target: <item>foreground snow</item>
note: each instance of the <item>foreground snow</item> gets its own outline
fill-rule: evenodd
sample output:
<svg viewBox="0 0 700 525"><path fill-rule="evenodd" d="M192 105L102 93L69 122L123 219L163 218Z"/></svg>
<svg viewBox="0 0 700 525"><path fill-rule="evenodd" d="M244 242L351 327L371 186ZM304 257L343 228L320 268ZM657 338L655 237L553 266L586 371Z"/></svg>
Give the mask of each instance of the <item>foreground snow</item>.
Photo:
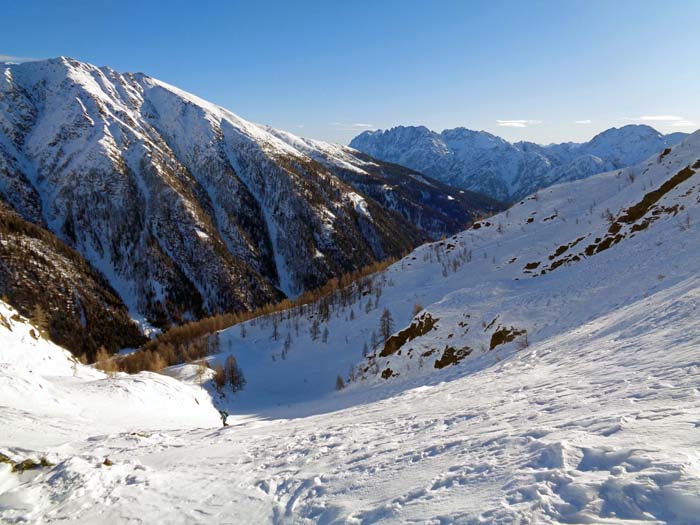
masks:
<svg viewBox="0 0 700 525"><path fill-rule="evenodd" d="M69 519L91 523L135 520L149 522L316 523L620 523L700 523L700 455L697 449L697 429L700 424L700 391L697 387L700 279L691 279L553 339L534 345L514 357L467 375L456 371L441 377L441 382L416 385L398 392L378 388L297 406L282 419L275 413L236 418L229 428L162 430L167 414L116 431L111 421L100 419L64 427L51 447L39 436L36 421L16 411L3 410L3 420L10 420L14 436L2 436L3 445L26 443L25 455L47 455L57 466L22 476L24 484L0 495L0 518L9 521ZM62 418L46 415L41 427L62 426ZM101 464L106 456L115 463L110 468Z"/></svg>

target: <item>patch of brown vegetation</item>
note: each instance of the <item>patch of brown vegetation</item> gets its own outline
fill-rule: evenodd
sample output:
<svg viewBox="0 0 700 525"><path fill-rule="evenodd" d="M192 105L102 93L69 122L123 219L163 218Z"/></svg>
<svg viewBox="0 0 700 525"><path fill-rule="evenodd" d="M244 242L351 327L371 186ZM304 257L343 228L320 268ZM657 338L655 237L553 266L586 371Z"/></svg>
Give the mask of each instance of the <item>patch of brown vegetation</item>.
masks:
<svg viewBox="0 0 700 525"><path fill-rule="evenodd" d="M646 194L640 202L627 209L625 214L617 219L620 222L629 224L635 222L646 214L654 204L670 191L694 175L695 171L688 166L666 181L657 189Z"/></svg>
<svg viewBox="0 0 700 525"><path fill-rule="evenodd" d="M519 336L526 334L527 330L523 329L521 330L514 327L501 327L500 324L497 329L492 335L490 342L490 346L489 350L492 350L498 346L511 342Z"/></svg>
<svg viewBox="0 0 700 525"><path fill-rule="evenodd" d="M416 338L424 335L433 329L439 319L431 317L430 313L426 312L412 322L410 326L387 339L382 350L378 356L385 357L393 354L404 344Z"/></svg>
<svg viewBox="0 0 700 525"><path fill-rule="evenodd" d="M548 268L541 271L540 275L553 270L566 263L579 260L584 256L592 256L602 252L617 244L627 237L627 233L620 233L625 225L631 225L629 233L634 233L645 230L656 220L664 215L677 215L682 208L678 205L670 206L657 206L658 201L669 192L697 173L693 170L700 168L700 159L692 167L688 166L684 168L667 180L658 188L644 195L642 200L624 210L616 219L613 219L604 238L597 237L594 242L587 246L581 254L554 261ZM569 247L561 246L549 257L550 261L563 254ZM571 245L577 244L584 238L580 238Z"/></svg>
<svg viewBox="0 0 700 525"><path fill-rule="evenodd" d="M472 353L472 349L466 346L458 349L450 346L446 346L441 357L435 361L434 366L437 369L441 369L459 362L468 356Z"/></svg>

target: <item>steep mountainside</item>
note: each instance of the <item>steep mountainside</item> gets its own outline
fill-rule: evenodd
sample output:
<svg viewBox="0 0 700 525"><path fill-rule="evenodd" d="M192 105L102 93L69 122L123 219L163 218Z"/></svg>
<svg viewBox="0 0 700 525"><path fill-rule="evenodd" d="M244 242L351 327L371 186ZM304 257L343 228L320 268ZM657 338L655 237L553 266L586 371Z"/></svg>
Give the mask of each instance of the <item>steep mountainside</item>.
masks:
<svg viewBox="0 0 700 525"><path fill-rule="evenodd" d="M47 335L54 341L78 355L84 355L91 361L100 345L112 352L124 347L136 347L143 343L144 339L137 325L131 320L127 308L101 274L97 272L76 252L47 230L26 221L0 203L0 295L17 308L21 314L29 317L43 314Z"/></svg>
<svg viewBox="0 0 700 525"><path fill-rule="evenodd" d="M87 261L103 273L134 314L142 314L156 325L217 311L249 308L315 287L332 277L389 256L397 256L431 237L455 231L497 205L491 201L436 184L428 191L415 190L406 180L414 181L418 175L376 162L349 149L305 141L303 149L295 147L296 138L246 121L224 109L142 74L122 74L64 58L45 61L3 66L0 81L0 196L24 218L49 229L83 255ZM355 188L353 176L372 181ZM426 177L423 189L434 184Z"/></svg>
<svg viewBox="0 0 700 525"><path fill-rule="evenodd" d="M412 127L400 126L389 130L367 131L352 139L351 146L376 158L410 167L454 186L484 193L503 201L514 201L552 184L580 179L597 173L631 166L679 142L687 135L682 133L663 135L646 125L630 125L604 131L585 144L568 143L543 146L528 142L510 143L501 138L486 132L458 128L436 133L422 126Z"/></svg>

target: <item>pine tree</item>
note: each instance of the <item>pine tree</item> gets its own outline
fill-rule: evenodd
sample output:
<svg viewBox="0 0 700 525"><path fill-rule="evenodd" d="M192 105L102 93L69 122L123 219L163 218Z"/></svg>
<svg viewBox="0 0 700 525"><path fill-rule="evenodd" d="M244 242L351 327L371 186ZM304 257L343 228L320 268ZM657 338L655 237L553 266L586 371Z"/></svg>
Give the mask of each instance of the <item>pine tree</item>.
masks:
<svg viewBox="0 0 700 525"><path fill-rule="evenodd" d="M318 320L314 319L314 320L311 325L310 330L310 334L313 341L317 340L320 332L320 329Z"/></svg>
<svg viewBox="0 0 700 525"><path fill-rule="evenodd" d="M385 308L380 319L380 333L384 342L390 337L393 332L393 328L394 324L393 318L389 310Z"/></svg>
<svg viewBox="0 0 700 525"><path fill-rule="evenodd" d="M287 332L287 334L283 344L282 358L285 359L291 346L291 336L290 332Z"/></svg>
<svg viewBox="0 0 700 525"><path fill-rule="evenodd" d="M246 382L243 373L234 356L228 356L225 362L224 369L226 379L234 392L241 390L245 386Z"/></svg>
<svg viewBox="0 0 700 525"><path fill-rule="evenodd" d="M220 338L218 332L209 336L206 341L207 351L206 353L210 354L214 354L219 353L220 349Z"/></svg>
<svg viewBox="0 0 700 525"><path fill-rule="evenodd" d="M206 361L202 360L198 362L196 371L195 375L198 383L202 389L203 382L205 375L206 377L207 369Z"/></svg>
<svg viewBox="0 0 700 525"><path fill-rule="evenodd" d="M337 391L344 389L345 385L345 384L341 376L339 374L336 379L336 390L339 390Z"/></svg>
<svg viewBox="0 0 700 525"><path fill-rule="evenodd" d="M221 393L226 383L226 374L224 369L221 364L217 364L214 369L214 373L213 380L216 388L219 393Z"/></svg>
<svg viewBox="0 0 700 525"><path fill-rule="evenodd" d="M278 324L277 317L273 318L273 324L272 339L276 341L279 337Z"/></svg>
<svg viewBox="0 0 700 525"><path fill-rule="evenodd" d="M366 358L368 354L368 350L367 343L365 340L363 347L362 354L362 356Z"/></svg>
<svg viewBox="0 0 700 525"><path fill-rule="evenodd" d="M34 307L31 314L30 321L33 326L38 330L39 334L43 337L47 337L49 328L49 320L47 314L38 302Z"/></svg>
<svg viewBox="0 0 700 525"><path fill-rule="evenodd" d="M111 377L118 371L118 365L110 357L108 352L104 346L100 346L96 352L95 367L105 372Z"/></svg>

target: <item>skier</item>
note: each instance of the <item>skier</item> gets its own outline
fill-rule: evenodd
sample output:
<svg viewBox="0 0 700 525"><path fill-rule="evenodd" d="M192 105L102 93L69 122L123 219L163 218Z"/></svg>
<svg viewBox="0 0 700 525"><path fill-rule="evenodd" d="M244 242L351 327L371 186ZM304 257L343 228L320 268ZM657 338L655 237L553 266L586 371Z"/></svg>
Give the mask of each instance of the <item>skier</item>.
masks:
<svg viewBox="0 0 700 525"><path fill-rule="evenodd" d="M228 426L227 423L227 419L229 415L225 410L219 410L220 416L224 427Z"/></svg>

